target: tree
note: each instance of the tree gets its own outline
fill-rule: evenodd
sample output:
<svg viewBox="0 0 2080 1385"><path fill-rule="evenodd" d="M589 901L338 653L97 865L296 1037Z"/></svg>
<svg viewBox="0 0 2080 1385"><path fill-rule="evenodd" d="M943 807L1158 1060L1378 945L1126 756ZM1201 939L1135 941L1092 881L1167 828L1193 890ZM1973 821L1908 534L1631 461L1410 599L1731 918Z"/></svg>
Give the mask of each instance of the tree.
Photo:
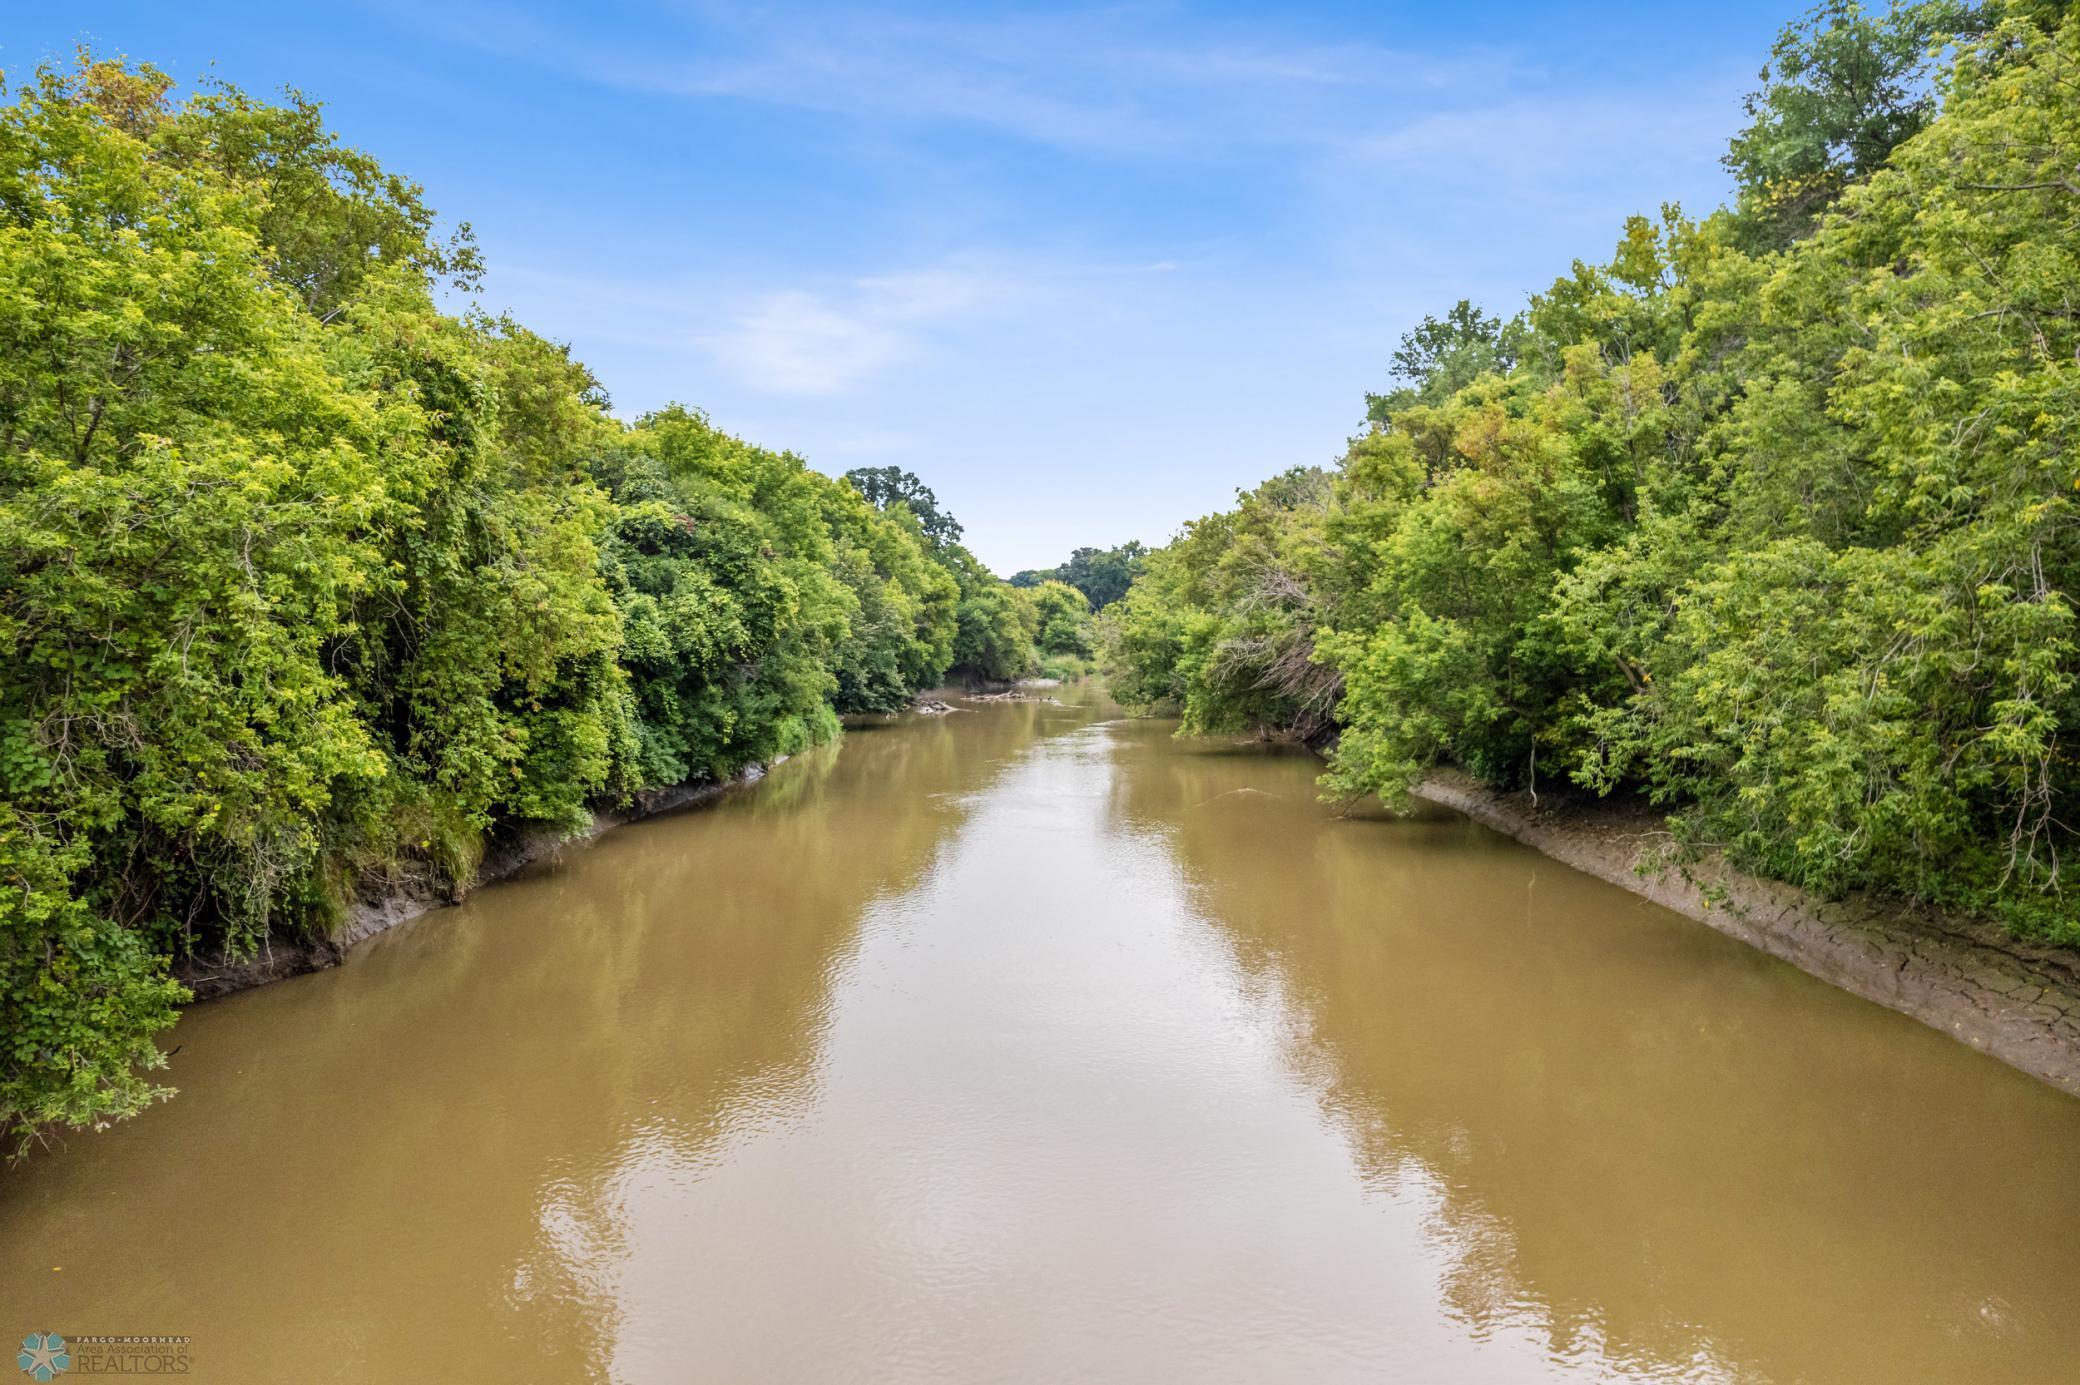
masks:
<svg viewBox="0 0 2080 1385"><path fill-rule="evenodd" d="M1030 590L1037 619L1036 648L1043 656L1064 656L1081 660L1092 654L1091 607L1083 593L1075 587L1056 581L1047 581Z"/></svg>
<svg viewBox="0 0 2080 1385"><path fill-rule="evenodd" d="M941 509L933 492L915 474L894 466L875 468L854 468L844 476L875 508L883 510L898 504L907 507L916 518L923 533L936 545L952 544L960 539L964 529L951 514Z"/></svg>
<svg viewBox="0 0 2080 1385"><path fill-rule="evenodd" d="M1879 15L1853 0L1826 0L1801 19L1783 27L1758 78L1762 85L1743 100L1750 124L1732 139L1723 161L1736 180L1738 221L1744 242L1755 249L1776 249L1810 233L1846 187L1873 174L1899 144L1927 126L1937 111L1937 96L1929 79L1938 46L1977 27L1974 8L1960 0L1927 0L1895 4Z"/></svg>
<svg viewBox="0 0 2080 1385"><path fill-rule="evenodd" d="M1413 404L1438 404L1483 374L1508 370L1515 360L1514 325L1507 328L1499 317L1484 314L1468 300L1462 299L1441 319L1428 315L1401 338L1400 345L1390 358L1390 377L1408 382L1385 395L1367 395L1367 416L1374 422L1384 424L1390 416Z"/></svg>
<svg viewBox="0 0 2080 1385"><path fill-rule="evenodd" d="M972 679L999 681L1021 677L1032 671L1035 661L1034 642L1040 618L1031 593L998 580L966 548L951 542L938 550L938 558L958 583L957 627L951 669Z"/></svg>
<svg viewBox="0 0 2080 1385"><path fill-rule="evenodd" d="M1079 547L1067 562L1053 569L1020 571L1010 579L1010 585L1020 588L1036 588L1050 581L1066 583L1081 592L1094 611L1100 611L1124 597L1149 551L1140 541L1130 541L1112 548Z"/></svg>
<svg viewBox="0 0 2080 1385"><path fill-rule="evenodd" d="M1410 334L1396 367L1412 384L1375 410L1385 426L1354 441L1327 494L1303 472L1277 477L1159 550L1103 627L1112 689L1125 703L1177 710L1185 732L1335 733L1330 790L1396 800L1435 764L1452 763L1493 784L1642 790L1666 808L1673 841L1823 894L1863 887L1994 915L2031 936L2080 945L2065 869L2075 850L2080 769L2065 743L2080 718L2080 320L2071 286L2080 282L2080 21L2051 3L1988 6L1927 101L1922 60L1959 11L1925 4L1874 17L1837 3L1789 30L1737 153L1753 157L1737 213L1630 218L1608 263L1575 265L1508 330L1469 310ZM1775 180L1770 168L1804 170L1818 181Z"/></svg>
<svg viewBox="0 0 2080 1385"><path fill-rule="evenodd" d="M1319 468L1294 468L1241 495L1234 511L1196 520L1169 546L1148 556L1126 597L1104 614L1105 666L1113 692L1126 705L1176 710L1190 732L1288 733L1305 740L1329 726L1340 685L1337 674L1314 660L1314 639L1323 617L1317 561L1323 556L1323 530L1332 498L1332 479Z"/></svg>
<svg viewBox="0 0 2080 1385"><path fill-rule="evenodd" d="M1103 610L1124 596L1148 551L1138 540L1129 542L1110 549L1078 548L1059 571L1059 579L1082 592L1094 610Z"/></svg>

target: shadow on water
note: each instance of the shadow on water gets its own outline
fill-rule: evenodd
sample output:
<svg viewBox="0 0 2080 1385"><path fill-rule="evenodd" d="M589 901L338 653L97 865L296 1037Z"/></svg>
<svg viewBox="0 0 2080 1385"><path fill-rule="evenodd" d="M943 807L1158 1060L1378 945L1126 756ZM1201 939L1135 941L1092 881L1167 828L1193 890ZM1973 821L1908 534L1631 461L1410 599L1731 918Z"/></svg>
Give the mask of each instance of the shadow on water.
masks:
<svg viewBox="0 0 2080 1385"><path fill-rule="evenodd" d="M1202 916L1265 1005L1289 1013L1289 1063L1314 1089L1380 1195L1428 1203L1450 1309L1474 1334L1530 1323L1557 1362L1587 1357L1648 1375L1818 1381L2048 1381L2080 1378L2080 1318L2070 1300L2080 1261L2080 1104L1933 1033L1454 816L1434 811L1411 821L1342 819L1316 800L1311 759L1267 750L1171 742L1169 723L1122 723L1113 809L1123 830L1151 835L1176 859Z"/></svg>

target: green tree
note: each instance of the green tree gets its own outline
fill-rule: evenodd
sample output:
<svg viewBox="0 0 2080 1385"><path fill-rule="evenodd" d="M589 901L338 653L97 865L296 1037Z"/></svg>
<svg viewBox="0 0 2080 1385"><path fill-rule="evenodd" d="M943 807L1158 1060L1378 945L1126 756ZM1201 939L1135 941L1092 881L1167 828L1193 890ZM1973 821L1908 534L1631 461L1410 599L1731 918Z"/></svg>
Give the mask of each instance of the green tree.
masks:
<svg viewBox="0 0 2080 1385"><path fill-rule="evenodd" d="M1034 645L1040 619L1031 594L998 580L962 546L949 543L940 550L940 558L957 582L959 593L951 670L975 679L1003 681L1028 675L1036 665Z"/></svg>
<svg viewBox="0 0 2080 1385"><path fill-rule="evenodd" d="M953 516L941 508L933 491L913 473L894 466L876 468L856 468L847 472L846 479L877 509L886 510L895 505L903 505L915 516L922 531L936 546L957 543L964 529Z"/></svg>
<svg viewBox="0 0 2080 1385"><path fill-rule="evenodd" d="M1383 395L1367 395L1367 418L1383 425L1392 415L1415 404L1439 404L1483 374L1508 370L1514 362L1521 326L1485 314L1469 300L1462 299L1441 319L1429 315L1403 336L1390 361L1390 377L1406 383Z"/></svg>
<svg viewBox="0 0 2080 1385"><path fill-rule="evenodd" d="M1898 145L1928 125L1937 115L1937 98L1930 79L1937 47L1976 26L1976 11L1961 0L1915 0L1875 12L1852 0L1826 0L1800 20L1784 26L1758 79L1762 85L1743 101L1751 123L1732 139L1723 161L1736 180L1738 217L1744 242L1761 249L1778 248L1811 232L1846 187L1872 175Z"/></svg>
<svg viewBox="0 0 2080 1385"><path fill-rule="evenodd" d="M1094 610L1103 610L1124 596L1150 550L1137 540L1112 548L1078 547L1067 562L1053 569L1021 571L1008 580L1013 587L1035 588L1049 581L1065 583L1080 591Z"/></svg>
<svg viewBox="0 0 2080 1385"><path fill-rule="evenodd" d="M1038 622L1034 645L1045 656L1066 656L1080 661L1093 653L1090 603L1082 592L1064 582L1047 581L1032 589L1031 599Z"/></svg>
<svg viewBox="0 0 2080 1385"><path fill-rule="evenodd" d="M1151 555L1125 599L1105 613L1106 673L1114 693L1127 705L1177 711L1189 732L1286 733L1310 740L1328 727L1341 686L1337 674L1314 660L1314 639L1323 614L1320 570L1328 558L1322 538L1334 491L1330 476L1317 468L1295 468L1242 495L1236 511L1195 520L1170 546Z"/></svg>
<svg viewBox="0 0 2080 1385"><path fill-rule="evenodd" d="M960 587L952 574L936 561L936 551L905 506L877 513L848 485L832 484L825 497L825 512L836 546L836 571L852 590L859 606L837 660L835 706L842 712L895 711L908 703L916 690L938 685L953 661Z"/></svg>

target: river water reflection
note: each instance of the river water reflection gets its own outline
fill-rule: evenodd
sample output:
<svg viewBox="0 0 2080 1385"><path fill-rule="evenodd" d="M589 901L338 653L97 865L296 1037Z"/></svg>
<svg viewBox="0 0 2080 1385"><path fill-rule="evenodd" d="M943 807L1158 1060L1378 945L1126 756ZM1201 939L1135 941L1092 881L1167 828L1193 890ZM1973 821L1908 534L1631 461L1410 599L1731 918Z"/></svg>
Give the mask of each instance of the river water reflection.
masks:
<svg viewBox="0 0 2080 1385"><path fill-rule="evenodd" d="M1306 758L1169 737L1169 724L1124 720L1094 695L1070 703L993 705L866 728L712 808L641 824L377 941L340 969L197 1008L177 1028L176 1102L0 1176L0 1331L188 1334L195 1380L702 1381L2065 1381L2080 1377L2080 1102L1456 817L1340 817L1317 801Z"/></svg>

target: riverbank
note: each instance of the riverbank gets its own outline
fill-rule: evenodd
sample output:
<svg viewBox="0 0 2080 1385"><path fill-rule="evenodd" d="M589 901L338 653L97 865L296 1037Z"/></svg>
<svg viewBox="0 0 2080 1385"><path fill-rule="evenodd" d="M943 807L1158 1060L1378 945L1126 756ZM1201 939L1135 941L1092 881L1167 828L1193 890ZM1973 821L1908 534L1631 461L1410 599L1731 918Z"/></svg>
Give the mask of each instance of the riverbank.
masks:
<svg viewBox="0 0 2080 1385"><path fill-rule="evenodd" d="M689 784L637 793L628 805L596 809L588 829L573 835L542 831L512 833L489 844L471 882L457 889L430 874L403 873L367 879L339 928L322 939L269 938L252 956L219 955L178 960L172 971L198 1003L276 981L338 966L354 946L394 927L434 911L459 904L475 889L505 880L571 846L589 843L615 827L708 801L758 781L789 757L780 755L771 765L753 764L728 781ZM1014 680L984 680L965 687L948 686L916 693L911 709L931 716L954 711L944 697L984 702L1046 700L1028 689L1060 687L1059 679L1031 678Z"/></svg>
<svg viewBox="0 0 2080 1385"><path fill-rule="evenodd" d="M1735 871L1715 857L1679 868L1641 870L1666 837L1662 818L1651 806L1547 795L1541 804L1522 792L1500 793L1457 771L1439 771L1414 791L1418 798L1458 811L1551 857L1752 945L1844 990L1920 1021L2069 1093L2080 1095L2080 961L2069 953L2023 942L1990 921L1965 919L1858 895L1839 901L1818 900L1790 886Z"/></svg>
<svg viewBox="0 0 2080 1385"><path fill-rule="evenodd" d="M1735 871L1715 857L1671 868L1641 868L1667 840L1661 816L1647 805L1549 793L1537 804L1525 793L1496 791L1457 771L1443 770L1414 790L1417 798L1458 811L1559 861L1741 940L1842 989L1925 1023L2064 1091L2080 1096L2080 961L2067 952L2022 942L1995 924L1855 895L1840 901L1818 900L1793 887ZM174 970L198 1002L340 964L355 945L416 917L460 903L467 894L631 822L712 800L763 778L769 767L755 764L728 782L684 785L639 795L629 806L597 812L587 830L572 837L546 832L521 833L492 843L469 886L457 891L428 876L403 875L368 882L339 929L322 940L272 940L249 958L189 958Z"/></svg>
<svg viewBox="0 0 2080 1385"><path fill-rule="evenodd" d="M491 842L470 883L457 889L427 874L399 874L367 880L340 927L323 939L268 939L253 955L191 958L175 963L174 974L200 1002L294 976L337 967L355 945L408 921L460 903L475 889L505 880L571 846L589 843L616 827L711 800L763 779L771 766L754 764L727 781L694 783L639 793L626 806L596 810L586 830L570 835L548 831L519 832Z"/></svg>

